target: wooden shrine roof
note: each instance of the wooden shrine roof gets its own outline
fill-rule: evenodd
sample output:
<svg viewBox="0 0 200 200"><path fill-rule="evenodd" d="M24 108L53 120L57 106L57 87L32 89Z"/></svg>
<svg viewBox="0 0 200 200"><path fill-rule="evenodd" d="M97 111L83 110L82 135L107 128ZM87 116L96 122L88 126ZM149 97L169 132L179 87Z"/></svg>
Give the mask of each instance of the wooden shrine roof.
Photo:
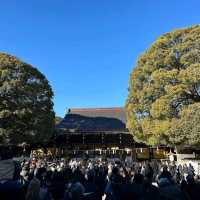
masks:
<svg viewBox="0 0 200 200"><path fill-rule="evenodd" d="M78 131L83 132L90 131L94 132L105 131L127 131L126 126L126 118L125 109L120 107L116 107L118 108L83 108L79 109L75 108L69 109L68 110L64 118L56 127L58 129L64 129L70 131Z"/></svg>

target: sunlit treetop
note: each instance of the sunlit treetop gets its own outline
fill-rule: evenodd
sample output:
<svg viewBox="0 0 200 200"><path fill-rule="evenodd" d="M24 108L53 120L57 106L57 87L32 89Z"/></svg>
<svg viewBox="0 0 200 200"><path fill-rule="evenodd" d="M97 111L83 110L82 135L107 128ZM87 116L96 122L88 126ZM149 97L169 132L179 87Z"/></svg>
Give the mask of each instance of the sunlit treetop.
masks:
<svg viewBox="0 0 200 200"><path fill-rule="evenodd" d="M198 107L191 105L200 103L200 26L198 25L187 28L172 31L161 36L139 57L135 66L130 76L129 85L129 95L126 103L127 115L127 126L134 137L136 141L142 141L152 145L165 144L196 144L200 143L200 137L194 141L189 139L181 140L181 134L174 134L175 129L171 126L176 122L183 119L183 110L193 109ZM185 126L190 124L189 119L187 123L181 123ZM189 134L196 134L191 131Z"/></svg>

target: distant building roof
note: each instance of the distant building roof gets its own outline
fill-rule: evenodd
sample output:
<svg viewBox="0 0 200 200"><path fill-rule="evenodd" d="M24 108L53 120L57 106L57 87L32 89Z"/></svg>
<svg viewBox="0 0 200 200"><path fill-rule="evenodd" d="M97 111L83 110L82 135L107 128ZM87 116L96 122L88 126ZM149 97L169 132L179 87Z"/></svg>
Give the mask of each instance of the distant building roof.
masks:
<svg viewBox="0 0 200 200"><path fill-rule="evenodd" d="M126 131L126 118L125 109L120 107L115 107L113 108L74 108L68 109L68 110L64 118L57 126L58 129L74 130L79 131L116 131L121 130Z"/></svg>

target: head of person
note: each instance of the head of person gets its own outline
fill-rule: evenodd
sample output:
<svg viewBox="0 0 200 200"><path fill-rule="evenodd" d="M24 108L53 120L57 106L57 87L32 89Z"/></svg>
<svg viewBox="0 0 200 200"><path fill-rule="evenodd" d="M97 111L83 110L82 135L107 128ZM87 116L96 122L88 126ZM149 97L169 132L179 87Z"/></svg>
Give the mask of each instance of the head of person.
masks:
<svg viewBox="0 0 200 200"><path fill-rule="evenodd" d="M147 171L145 174L145 177L144 177L147 182L152 182L153 178L153 173L151 171Z"/></svg>
<svg viewBox="0 0 200 200"><path fill-rule="evenodd" d="M80 182L78 182L74 183L71 187L70 191L71 195L71 198L74 200L80 200L85 190L83 186Z"/></svg>
<svg viewBox="0 0 200 200"><path fill-rule="evenodd" d="M113 175L118 175L119 173L119 168L117 167L113 167L112 172Z"/></svg>
<svg viewBox="0 0 200 200"><path fill-rule="evenodd" d="M78 182L82 182L86 179L85 178L83 174L79 168L78 168L74 171L73 176L74 181Z"/></svg>
<svg viewBox="0 0 200 200"><path fill-rule="evenodd" d="M142 184L144 179L143 175L139 173L137 173L134 175L133 182L138 184Z"/></svg>
<svg viewBox="0 0 200 200"><path fill-rule="evenodd" d="M190 174L186 177L186 179L188 184L191 185L195 183L194 176Z"/></svg>
<svg viewBox="0 0 200 200"><path fill-rule="evenodd" d="M167 165L164 165L163 167L163 171L168 171L168 169Z"/></svg>
<svg viewBox="0 0 200 200"><path fill-rule="evenodd" d="M37 178L33 178L29 184L26 197L27 200L32 200L39 199L40 187L40 182Z"/></svg>
<svg viewBox="0 0 200 200"><path fill-rule="evenodd" d="M160 178L158 182L159 187L163 187L168 186L171 184L168 178Z"/></svg>
<svg viewBox="0 0 200 200"><path fill-rule="evenodd" d="M93 170L89 170L86 175L86 179L90 182L93 182L95 177L95 171Z"/></svg>

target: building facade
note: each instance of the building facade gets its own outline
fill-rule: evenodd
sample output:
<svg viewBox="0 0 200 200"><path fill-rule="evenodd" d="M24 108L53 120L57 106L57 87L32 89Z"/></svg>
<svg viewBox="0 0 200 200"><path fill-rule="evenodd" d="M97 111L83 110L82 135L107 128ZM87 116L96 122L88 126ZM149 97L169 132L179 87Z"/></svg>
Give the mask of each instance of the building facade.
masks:
<svg viewBox="0 0 200 200"><path fill-rule="evenodd" d="M65 147L69 149L97 149L101 148L102 149L113 148L115 147L120 149L129 148L133 148L138 145L134 141L132 136L126 127L126 118L125 109L120 107L115 108L98 108L68 109L64 118L56 127L58 134L56 139L58 144Z"/></svg>

